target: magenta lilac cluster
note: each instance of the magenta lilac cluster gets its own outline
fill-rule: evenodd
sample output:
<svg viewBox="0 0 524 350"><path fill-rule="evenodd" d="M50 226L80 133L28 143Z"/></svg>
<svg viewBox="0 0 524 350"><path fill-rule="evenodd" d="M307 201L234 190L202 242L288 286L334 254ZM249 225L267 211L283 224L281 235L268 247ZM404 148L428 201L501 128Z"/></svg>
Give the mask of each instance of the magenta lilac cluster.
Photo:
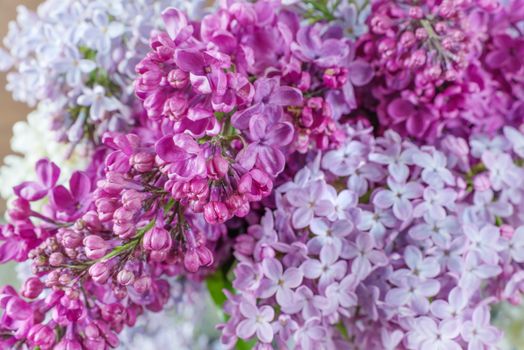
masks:
<svg viewBox="0 0 524 350"><path fill-rule="evenodd" d="M445 1L373 1L371 14L368 18L369 32L359 40L359 48L376 69L376 80L370 87L370 96L366 103L378 120L382 129L392 128L402 134L424 141L434 142L445 133L451 132L465 137L472 129L492 134L507 123L517 126L522 122L521 95L514 90L521 90L518 76L522 66L518 57L522 49L522 0L513 0L505 8L496 1Z"/></svg>
<svg viewBox="0 0 524 350"><path fill-rule="evenodd" d="M126 7L85 4L109 37L91 42L76 32L72 65L85 70L58 71L44 61L41 67L46 73L37 99L70 114L76 126L63 141L89 143L89 166L61 179L60 165L43 158L35 166L36 180L16 185L8 212L8 222L0 227L0 262L16 261L32 268L20 291L8 285L0 289L0 349L104 350L119 347L118 335L146 312L160 312L173 303L176 286L192 285L180 293L206 288L225 318L218 326L223 349L319 349L496 350L503 333L490 322L490 308L501 301L519 305L524 288L524 72L520 58L524 52L524 1L512 0L500 5L494 0L382 1L325 1L223 0L200 19L172 6L156 18L124 16L134 29L117 25ZM131 0L127 7L158 12L163 1ZM59 98L45 88L55 75L67 89ZM48 0L49 26L66 18L51 10L56 1ZM30 80L22 68L27 57L20 51L17 75ZM125 111L126 123L114 123L118 111ZM65 9L79 17L78 7L68 3ZM46 45L31 50L53 53ZM125 66L112 67L125 56ZM137 65L134 73L126 69L132 63Z"/></svg>

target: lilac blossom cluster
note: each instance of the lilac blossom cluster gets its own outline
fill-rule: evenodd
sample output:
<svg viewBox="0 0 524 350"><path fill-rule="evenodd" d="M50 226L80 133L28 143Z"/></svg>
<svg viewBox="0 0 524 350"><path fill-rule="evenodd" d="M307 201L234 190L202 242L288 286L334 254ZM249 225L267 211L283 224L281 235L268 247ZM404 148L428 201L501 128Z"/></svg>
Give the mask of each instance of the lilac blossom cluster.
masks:
<svg viewBox="0 0 524 350"><path fill-rule="evenodd" d="M203 212L208 223L223 222L235 216L242 217L248 214L251 202L259 201L271 193L274 180L284 169L286 157L294 152L304 153L313 147L321 150L336 148L344 138L337 119L356 107L355 88L369 82L372 77L371 66L360 60L355 60L355 49L352 42L337 32L329 33L327 24L301 25L297 14L268 1L253 3L237 2L203 18L199 25L193 24L180 10L168 9L163 14L167 33L160 33L152 38L152 50L138 66L137 94L143 101L150 122L162 125L164 135L156 144L149 161L156 159L160 170L169 180L164 188L178 200L187 201L194 212Z"/></svg>
<svg viewBox="0 0 524 350"><path fill-rule="evenodd" d="M365 109L370 111L370 117L376 118L383 130L392 128L403 135L433 143L448 131L460 136L468 136L472 130L494 133L504 125L518 126L522 121L522 97L519 93L522 70L519 56L522 51L522 22L524 18L522 11L524 4L521 0L511 0L505 8L496 1L374 1L368 19L369 33L360 39L359 48L376 69L376 79L371 86Z"/></svg>
<svg viewBox="0 0 524 350"><path fill-rule="evenodd" d="M489 306L500 299L518 302L523 281L524 243L524 227L521 216L523 170L520 166L523 159L524 134L508 126L503 134L494 138L473 136L469 141L451 136L444 139L441 149L409 143L392 130L377 138L372 137L370 128L348 128L348 140L339 148L314 157L288 182L276 189L276 210L266 210L259 223L251 225L246 233L236 238L234 254L239 263L234 270L233 286L238 293L230 294L225 309L231 317L223 326L223 340L232 347L238 339L257 339L257 349L287 348L300 349L346 349L355 348L378 349L494 349L501 334L490 322Z"/></svg>
<svg viewBox="0 0 524 350"><path fill-rule="evenodd" d="M134 114L140 106L136 102L132 83L136 75L134 69L139 60L147 51L150 32L161 28L160 12L174 2L165 0L97 1L47 0L34 12L19 6L17 21L10 24L10 30L3 42L8 51L1 52L3 70L10 70L7 88L12 92L15 99L33 105L40 102L46 105L50 112L48 118L59 140L74 144L85 138L98 140L105 130L122 130L135 123ZM201 15L205 9L199 1L193 7L183 2L178 2L181 7L192 11L195 16Z"/></svg>
<svg viewBox="0 0 524 350"><path fill-rule="evenodd" d="M16 97L50 112L61 139L73 147L87 137L91 142L85 169L60 180L61 168L48 158L37 161L34 177L15 186L6 224L0 227L0 262L30 263L32 272L19 292L9 285L0 289L0 348L77 350L140 346L136 332L124 331L122 344L117 337L127 326L141 328L140 315L198 302L199 285L206 283L212 299L227 314L219 328L225 347L265 349L495 349L502 333L490 323L490 307L499 300L517 304L524 289L524 200L524 137L522 125L522 0L512 0L503 8L491 0L393 1L307 0L300 2L226 0L202 18L206 4L197 3L192 14L153 0L104 2L49 0L35 14L22 10L6 42L14 68L9 83Z"/></svg>

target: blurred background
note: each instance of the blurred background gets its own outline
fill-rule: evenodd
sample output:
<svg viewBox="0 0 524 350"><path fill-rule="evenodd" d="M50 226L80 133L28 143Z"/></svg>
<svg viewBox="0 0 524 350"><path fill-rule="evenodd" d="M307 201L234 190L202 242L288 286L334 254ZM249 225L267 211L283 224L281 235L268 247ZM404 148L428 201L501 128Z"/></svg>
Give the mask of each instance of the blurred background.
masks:
<svg viewBox="0 0 524 350"><path fill-rule="evenodd" d="M7 154L11 153L10 148L10 140L12 136L12 127L15 122L25 119L30 109L24 104L13 101L9 92L5 90L6 80L5 73L0 72L0 158L3 164L3 159ZM8 28L8 23L16 18L16 8L20 5L24 5L34 10L41 1L35 0L0 0L0 37L2 38L6 35ZM4 201L0 199L0 212L3 213L5 209L5 205Z"/></svg>
<svg viewBox="0 0 524 350"><path fill-rule="evenodd" d="M13 101L10 93L6 91L5 87L6 83L6 78L5 73L0 72L0 158L2 163L5 156L11 153L10 148L10 140L12 136L12 128L15 122L26 119L28 113L31 109L24 104ZM16 18L16 8L20 5L24 5L34 10L41 1L35 0L0 0L0 37L2 38L6 35L8 28L8 23ZM0 266L0 284L11 283L18 283L13 268L14 263ZM0 198L0 218L2 218L5 208L5 204L4 200Z"/></svg>

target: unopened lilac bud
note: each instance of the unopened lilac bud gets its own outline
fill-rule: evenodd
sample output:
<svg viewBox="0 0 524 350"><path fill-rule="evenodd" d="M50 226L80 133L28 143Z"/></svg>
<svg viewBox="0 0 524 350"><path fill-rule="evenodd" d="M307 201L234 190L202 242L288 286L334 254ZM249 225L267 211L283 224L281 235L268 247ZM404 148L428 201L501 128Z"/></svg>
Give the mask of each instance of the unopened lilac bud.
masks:
<svg viewBox="0 0 524 350"><path fill-rule="evenodd" d="M306 91L310 89L311 85L311 76L309 72L305 71L304 70L301 74L300 80L297 86L297 88L301 90L302 91Z"/></svg>
<svg viewBox="0 0 524 350"><path fill-rule="evenodd" d="M135 154L130 158L130 162L134 169L142 173L151 171L153 168L155 164L155 155L151 153L147 152L139 152Z"/></svg>
<svg viewBox="0 0 524 350"><path fill-rule="evenodd" d="M86 212L82 217L82 219L90 230L95 231L96 231L100 230L102 226L101 225L99 217L97 213L93 210Z"/></svg>
<svg viewBox="0 0 524 350"><path fill-rule="evenodd" d="M74 230L66 230L63 234L61 242L64 247L66 248L73 249L78 247L82 244L83 234Z"/></svg>
<svg viewBox="0 0 524 350"><path fill-rule="evenodd" d="M229 211L224 203L220 202L214 201L207 203L204 207L204 217L207 222L211 224L222 223L226 221L229 217Z"/></svg>
<svg viewBox="0 0 524 350"><path fill-rule="evenodd" d="M85 247L85 252L86 256L90 259L95 260L102 258L107 252L110 246L108 242L101 237L96 235L90 235L84 238L83 243Z"/></svg>
<svg viewBox="0 0 524 350"><path fill-rule="evenodd" d="M59 252L53 252L49 257L49 264L54 267L59 266L63 264L65 260L65 258L63 254Z"/></svg>
<svg viewBox="0 0 524 350"><path fill-rule="evenodd" d="M184 266L188 272L192 273L196 273L198 270L200 266L200 260L197 253L195 249L190 249L185 253L184 258Z"/></svg>
<svg viewBox="0 0 524 350"><path fill-rule="evenodd" d="M18 197L9 203L8 216L14 220L24 220L28 218L30 216L31 210L29 201L19 197Z"/></svg>
<svg viewBox="0 0 524 350"><path fill-rule="evenodd" d="M275 251L270 245L264 243L260 245L260 249L258 252L258 259L261 261L266 258L271 258L275 257L276 254Z"/></svg>
<svg viewBox="0 0 524 350"><path fill-rule="evenodd" d="M136 227L133 223L119 224L115 223L113 226L113 230L116 235L123 239L127 239L130 238L135 235L136 231Z"/></svg>
<svg viewBox="0 0 524 350"><path fill-rule="evenodd" d="M102 262L97 262L91 266L88 271L90 276L92 277L93 281L99 284L103 284L106 283L109 277L110 271L106 263Z"/></svg>
<svg viewBox="0 0 524 350"><path fill-rule="evenodd" d="M194 179L189 182L185 188L187 194L190 198L194 198L196 199L204 197L206 197L209 192L209 185L207 179Z"/></svg>
<svg viewBox="0 0 524 350"><path fill-rule="evenodd" d="M37 324L32 326L28 334L28 339L34 344L40 348L45 349L51 349L55 343L55 334L54 330L50 327L46 325L41 324Z"/></svg>
<svg viewBox="0 0 524 350"><path fill-rule="evenodd" d="M54 348L54 350L82 350L83 348L81 344L77 341L73 339L71 339L63 338Z"/></svg>
<svg viewBox="0 0 524 350"><path fill-rule="evenodd" d="M150 256L151 261L160 262L164 261L167 259L169 250L163 250L161 251L151 251Z"/></svg>
<svg viewBox="0 0 524 350"><path fill-rule="evenodd" d="M207 166L208 176L213 179L217 180L223 178L227 174L229 167L229 162L223 157L219 153L210 158L207 162Z"/></svg>
<svg viewBox="0 0 524 350"><path fill-rule="evenodd" d="M214 257L212 252L204 245L200 245L196 248L196 252L199 258L200 264L202 266L210 266L212 265L214 261Z"/></svg>
<svg viewBox="0 0 524 350"><path fill-rule="evenodd" d="M501 236L507 239L511 239L513 237L515 230L512 226L506 224L502 224L500 228L500 232Z"/></svg>
<svg viewBox="0 0 524 350"><path fill-rule="evenodd" d="M23 288L21 292L21 295L29 299L33 299L39 296L43 290L45 286L44 283L42 283L40 279L36 277L31 277L25 281Z"/></svg>
<svg viewBox="0 0 524 350"><path fill-rule="evenodd" d="M473 180L473 185L475 190L481 192L488 190L491 188L491 182L489 177L486 173L482 173L477 175L476 175Z"/></svg>
<svg viewBox="0 0 524 350"><path fill-rule="evenodd" d="M115 200L110 198L103 197L101 198L100 198L95 201L95 205L97 209L97 213L99 214L99 219L103 222L110 221L113 217L114 211L118 208L117 204Z"/></svg>
<svg viewBox="0 0 524 350"><path fill-rule="evenodd" d="M249 201L247 201L244 197L244 196L237 194L235 194L231 196L226 200L226 204L230 210L235 216L240 217L245 217L250 211L250 206Z"/></svg>
<svg viewBox="0 0 524 350"><path fill-rule="evenodd" d="M178 89L182 89L188 85L189 83L189 74L186 72L180 69L177 68L170 71L167 78L169 84L174 88Z"/></svg>
<svg viewBox="0 0 524 350"><path fill-rule="evenodd" d="M144 237L142 242L144 249L152 251L161 251L170 249L172 244L172 239L170 233L162 227L154 227L154 228L145 233Z"/></svg>
<svg viewBox="0 0 524 350"><path fill-rule="evenodd" d="M151 277L147 276L142 276L134 281L133 286L137 292L137 293L142 294L146 293L151 287L152 282Z"/></svg>
<svg viewBox="0 0 524 350"><path fill-rule="evenodd" d="M132 222L135 214L134 212L127 209L123 207L119 207L114 213L113 217L116 223L120 224L124 224Z"/></svg>
<svg viewBox="0 0 524 350"><path fill-rule="evenodd" d="M134 212L142 208L143 204L143 202L146 197L144 194L139 192L135 190L125 190L122 194L122 203L124 208L130 212Z"/></svg>
<svg viewBox="0 0 524 350"><path fill-rule="evenodd" d="M257 169L252 169L250 172L243 174L239 182L238 189L239 193L244 195L249 201L258 201L270 194L273 187L273 183L271 179L268 174L264 172Z"/></svg>

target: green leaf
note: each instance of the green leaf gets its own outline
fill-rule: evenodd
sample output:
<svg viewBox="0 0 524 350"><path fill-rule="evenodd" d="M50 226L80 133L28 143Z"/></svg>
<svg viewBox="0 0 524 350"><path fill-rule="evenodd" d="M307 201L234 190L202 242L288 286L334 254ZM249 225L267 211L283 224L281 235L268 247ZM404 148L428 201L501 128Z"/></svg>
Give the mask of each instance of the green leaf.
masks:
<svg viewBox="0 0 524 350"><path fill-rule="evenodd" d="M247 341L240 339L239 339L236 344L236 349L239 350L249 350L253 348L256 344L255 338Z"/></svg>
<svg viewBox="0 0 524 350"><path fill-rule="evenodd" d="M223 270L220 269L206 279L206 284L209 291L212 299L217 306L222 307L227 299L223 291L224 290L228 290L232 291L233 289L231 282L226 278L226 275Z"/></svg>

